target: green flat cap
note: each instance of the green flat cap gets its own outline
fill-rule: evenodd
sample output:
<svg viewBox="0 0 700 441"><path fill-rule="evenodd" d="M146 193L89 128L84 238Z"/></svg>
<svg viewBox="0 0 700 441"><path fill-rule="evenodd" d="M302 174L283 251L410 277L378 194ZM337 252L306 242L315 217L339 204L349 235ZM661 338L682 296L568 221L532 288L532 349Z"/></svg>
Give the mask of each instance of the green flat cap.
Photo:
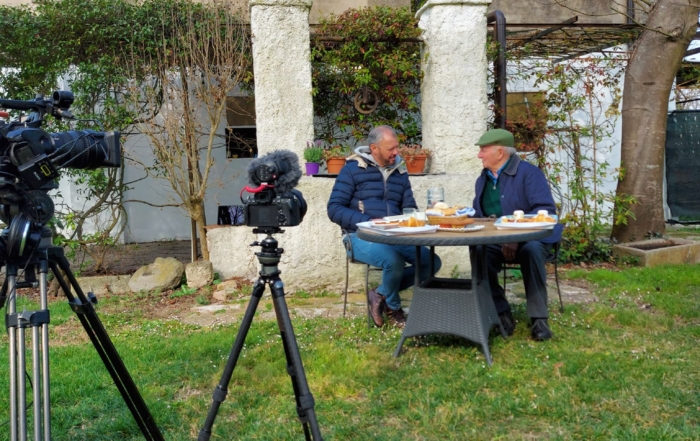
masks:
<svg viewBox="0 0 700 441"><path fill-rule="evenodd" d="M502 129L492 129L483 134L475 145L479 146L496 145L503 146L514 147L514 137L512 133L506 130Z"/></svg>

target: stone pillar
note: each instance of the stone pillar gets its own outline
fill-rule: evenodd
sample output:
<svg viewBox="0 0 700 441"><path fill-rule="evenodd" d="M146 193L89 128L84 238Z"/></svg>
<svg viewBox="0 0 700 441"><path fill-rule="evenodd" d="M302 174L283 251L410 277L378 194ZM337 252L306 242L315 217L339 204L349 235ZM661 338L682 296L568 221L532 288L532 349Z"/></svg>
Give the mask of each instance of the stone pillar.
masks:
<svg viewBox="0 0 700 441"><path fill-rule="evenodd" d="M255 80L255 103L258 151L260 156L276 149L286 149L295 152L303 165L303 151L307 141L313 139L313 114L309 26L309 12L312 4L312 0L250 0L253 61Z"/></svg>
<svg viewBox="0 0 700 441"><path fill-rule="evenodd" d="M441 172L462 174L482 168L474 144L485 130L489 109L487 98L487 65L486 48L487 32L486 13L491 0L429 0L416 14L420 27L423 31L422 66L424 77L421 88L421 102L423 146L433 151L431 172Z"/></svg>

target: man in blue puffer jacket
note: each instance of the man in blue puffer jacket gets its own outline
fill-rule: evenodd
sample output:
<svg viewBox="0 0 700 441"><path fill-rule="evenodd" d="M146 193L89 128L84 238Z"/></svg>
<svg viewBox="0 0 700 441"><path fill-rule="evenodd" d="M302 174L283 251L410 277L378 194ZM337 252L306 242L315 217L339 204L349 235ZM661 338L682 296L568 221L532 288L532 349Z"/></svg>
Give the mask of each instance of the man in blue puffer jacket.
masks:
<svg viewBox="0 0 700 441"><path fill-rule="evenodd" d="M484 169L476 182L473 206L476 212L474 217L500 217L504 215L512 215L517 209L527 214L536 214L540 210L547 210L549 214L556 214L555 203L545 175L535 166L520 159L514 147L514 136L504 129L494 129L485 133L476 144L479 148L478 158L482 160ZM527 301L527 313L531 321L531 337L537 341L548 340L553 336L548 324L548 316L545 259L552 250L554 244L560 240L563 228L562 224L557 224L552 234L542 240L501 245L491 245L487 247L487 273L496 309L506 332L510 335L514 333L515 325L510 306L505 297L504 288L499 285L498 274L504 261L517 261L521 266Z"/></svg>
<svg viewBox="0 0 700 441"><path fill-rule="evenodd" d="M382 268L382 284L368 292L371 316L376 326L384 326L384 311L390 323L403 328L406 319L398 292L413 286L415 275L415 246L397 246L363 241L356 236L357 223L394 215L401 215L404 208L416 208L408 174L398 153L399 143L395 132L390 126L378 126L371 131L367 139L368 146L360 146L355 150L355 154L347 158L347 162L336 179L327 207L329 219L342 227L345 241L350 241L356 260ZM429 264L430 252L424 246L421 250L421 264L418 271L422 281L430 276ZM436 255L433 264L436 272L440 269L441 261Z"/></svg>

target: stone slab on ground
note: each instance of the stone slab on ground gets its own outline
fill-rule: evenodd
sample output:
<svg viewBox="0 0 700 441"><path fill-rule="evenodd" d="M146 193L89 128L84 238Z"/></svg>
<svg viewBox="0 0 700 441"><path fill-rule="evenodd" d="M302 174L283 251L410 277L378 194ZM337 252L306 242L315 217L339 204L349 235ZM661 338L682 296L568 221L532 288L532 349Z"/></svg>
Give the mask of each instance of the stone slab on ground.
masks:
<svg viewBox="0 0 700 441"><path fill-rule="evenodd" d="M120 276L105 276L83 277L77 278L78 283L83 291L86 293L91 292L98 296L100 295L109 294L119 295L124 294L130 294L131 290L128 285L128 282L131 276L127 275L122 275Z"/></svg>

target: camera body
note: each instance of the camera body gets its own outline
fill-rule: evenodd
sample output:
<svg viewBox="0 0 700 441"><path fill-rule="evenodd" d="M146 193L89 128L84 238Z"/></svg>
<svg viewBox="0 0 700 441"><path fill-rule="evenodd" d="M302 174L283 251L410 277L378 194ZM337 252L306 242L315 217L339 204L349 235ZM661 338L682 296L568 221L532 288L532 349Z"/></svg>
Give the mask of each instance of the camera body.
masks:
<svg viewBox="0 0 700 441"><path fill-rule="evenodd" d="M294 193L300 193L294 189L289 194L281 195L276 195L272 190L265 190L255 194L244 201L245 205L245 217L247 226L258 227L285 227L296 226L300 224L303 218L302 209L302 200Z"/></svg>
<svg viewBox="0 0 700 441"><path fill-rule="evenodd" d="M276 150L260 158L253 159L247 170L250 184L255 187L246 186L241 193L241 199L245 206L246 226L270 228L297 226L301 223L307 210L307 205L300 191L294 188L297 184L302 174L298 162L298 157L293 152L285 150ZM253 194L244 199L242 195L245 190Z"/></svg>

